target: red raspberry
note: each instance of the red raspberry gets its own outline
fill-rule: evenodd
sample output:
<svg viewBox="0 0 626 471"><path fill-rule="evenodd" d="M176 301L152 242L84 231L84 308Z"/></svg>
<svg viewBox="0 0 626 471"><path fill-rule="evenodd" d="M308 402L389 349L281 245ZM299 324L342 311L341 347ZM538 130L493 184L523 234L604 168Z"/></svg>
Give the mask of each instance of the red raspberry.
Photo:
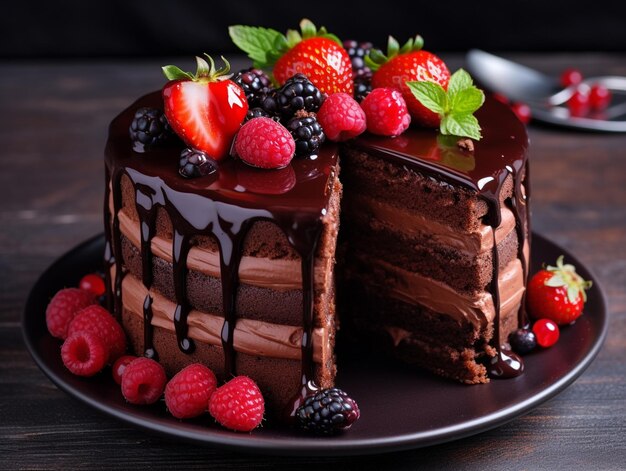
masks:
<svg viewBox="0 0 626 471"><path fill-rule="evenodd" d="M362 133L366 130L366 117L364 112L355 99L346 93L336 93L329 96L322 105L317 114L317 119L329 139L333 141L344 141L355 137Z"/></svg>
<svg viewBox="0 0 626 471"><path fill-rule="evenodd" d="M67 338L68 325L78 312L88 306L97 303L93 293L76 288L66 288L57 292L48 305L46 311L46 321L49 333L56 338L65 339Z"/></svg>
<svg viewBox="0 0 626 471"><path fill-rule="evenodd" d="M200 415L208 410L209 400L212 395L216 390L217 382L215 375L209 368L199 363L195 363L188 366L177 373L167 384L165 390L165 401L168 409L173 416L180 419L196 417Z"/></svg>
<svg viewBox="0 0 626 471"><path fill-rule="evenodd" d="M289 131L279 123L267 117L259 117L246 122L239 131L235 140L235 149L239 157L248 164L257 167L269 169L282 168L289 164L295 153L295 142Z"/></svg>
<svg viewBox="0 0 626 471"><path fill-rule="evenodd" d="M164 390L167 379L164 369L159 363L154 360L143 357L140 357L128 364L123 372L121 386L122 393L128 402L135 404L152 404L159 400Z"/></svg>
<svg viewBox="0 0 626 471"><path fill-rule="evenodd" d="M247 432L252 430L260 424L263 418L264 410L264 399L256 383L251 379L245 376L239 376L234 378L216 390L211 397L209 404L209 411L216 421L225 427L237 431L242 431Z"/></svg>
<svg viewBox="0 0 626 471"><path fill-rule="evenodd" d="M139 357L131 355L125 355L118 358L113 364L112 369L111 367L112 372L112 376L115 382L119 385L121 385L122 377L127 365Z"/></svg>
<svg viewBox="0 0 626 471"><path fill-rule="evenodd" d="M78 312L68 327L68 336L76 332L90 332L100 336L109 350L109 359L112 363L126 352L126 340L124 332L121 326L107 310L98 305L92 305Z"/></svg>
<svg viewBox="0 0 626 471"><path fill-rule="evenodd" d="M367 121L367 128L369 132L380 135L389 136L396 136L401 134L408 128L411 121L411 117L408 111L406 103L401 93L397 90L390 88L376 88L360 103L365 113Z"/></svg>
<svg viewBox="0 0 626 471"><path fill-rule="evenodd" d="M61 355L63 363L68 369L72 373L79 376L92 376L102 370L108 359L108 351L102 339L94 333L88 332L76 332L68 337L63 344L61 350Z"/></svg>
<svg viewBox="0 0 626 471"><path fill-rule="evenodd" d="M92 292L97 297L101 296L105 294L105 284L102 276L96 273L92 273L84 276L79 283L79 288L83 290Z"/></svg>

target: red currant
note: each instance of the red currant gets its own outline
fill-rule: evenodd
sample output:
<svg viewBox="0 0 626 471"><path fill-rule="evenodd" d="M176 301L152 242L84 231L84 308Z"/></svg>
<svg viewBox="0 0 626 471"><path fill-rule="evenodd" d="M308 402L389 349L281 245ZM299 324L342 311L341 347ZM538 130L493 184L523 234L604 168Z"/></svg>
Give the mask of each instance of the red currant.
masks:
<svg viewBox="0 0 626 471"><path fill-rule="evenodd" d="M103 278L97 274L93 273L84 276L79 283L79 288L93 293L98 297L105 294L105 284Z"/></svg>
<svg viewBox="0 0 626 471"><path fill-rule="evenodd" d="M597 110L601 110L606 108L609 104L611 100L612 96L610 91L603 85L599 84L594 84L591 88L589 95L589 103L590 107Z"/></svg>
<svg viewBox="0 0 626 471"><path fill-rule="evenodd" d="M590 105L589 94L579 90L577 90L567 102L567 105L572 116L578 117L586 115L589 111Z"/></svg>
<svg viewBox="0 0 626 471"><path fill-rule="evenodd" d="M529 106L523 103L517 103L512 104L511 108L518 118L522 123L526 124L530 121L531 117L531 111Z"/></svg>
<svg viewBox="0 0 626 471"><path fill-rule="evenodd" d="M568 68L562 72L560 80L563 87L567 87L573 85L578 85L582 80L582 76L581 72L577 69L572 68Z"/></svg>
<svg viewBox="0 0 626 471"><path fill-rule="evenodd" d="M536 321L533 326L532 330L536 338L537 344L545 348L550 347L558 341L560 332L557 324L551 320L543 318Z"/></svg>
<svg viewBox="0 0 626 471"><path fill-rule="evenodd" d="M493 93L493 98L500 102L504 104L508 104L509 102L508 98L504 95L499 93Z"/></svg>
<svg viewBox="0 0 626 471"><path fill-rule="evenodd" d="M129 355L125 355L118 358L115 362L112 367L112 375L115 382L119 385L121 384L122 378L123 373L127 365L138 358L135 356Z"/></svg>

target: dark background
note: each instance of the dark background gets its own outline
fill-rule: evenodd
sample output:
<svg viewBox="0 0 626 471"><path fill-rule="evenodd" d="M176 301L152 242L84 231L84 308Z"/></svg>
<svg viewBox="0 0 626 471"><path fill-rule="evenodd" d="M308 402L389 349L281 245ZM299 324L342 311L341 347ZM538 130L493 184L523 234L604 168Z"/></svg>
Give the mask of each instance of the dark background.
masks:
<svg viewBox="0 0 626 471"><path fill-rule="evenodd" d="M246 24L272 27L283 32L289 27L294 28L302 17L311 18L318 26L323 25L343 39L372 40L376 45L385 46L388 33L393 33L401 42L419 32L426 40L426 50L462 52L473 47L496 51L626 51L626 2L619 0L599 0L591 2L559 2L547 0L471 1L467 0L395 2L385 1L292 0L284 2L266 0L174 1L159 0L63 1L33 2L15 0L3 5L0 15L0 58L79 58L102 57L152 57L207 53L229 54L236 51L227 34L227 25Z"/></svg>

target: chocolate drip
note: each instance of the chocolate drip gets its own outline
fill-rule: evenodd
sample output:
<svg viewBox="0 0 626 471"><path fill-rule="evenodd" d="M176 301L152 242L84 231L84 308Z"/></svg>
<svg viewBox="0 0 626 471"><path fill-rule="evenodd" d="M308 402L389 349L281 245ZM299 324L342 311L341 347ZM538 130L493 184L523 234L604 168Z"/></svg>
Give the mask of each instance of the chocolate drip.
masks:
<svg viewBox="0 0 626 471"><path fill-rule="evenodd" d="M190 308L187 298L187 256L190 248L189 241L189 236L180 233L175 226L173 233L173 239L172 248L173 280L175 291L175 295L177 303L174 314L174 324L179 348L186 353L191 353L194 349L194 341L188 337L188 331L187 318Z"/></svg>
<svg viewBox="0 0 626 471"><path fill-rule="evenodd" d="M115 313L114 299L112 286L111 271L115 262L111 245L111 234L112 228L110 208L110 172L108 166L105 166L105 181L104 214L105 239L104 262L105 287L106 291L106 305L108 312Z"/></svg>
<svg viewBox="0 0 626 471"><path fill-rule="evenodd" d="M117 210L110 215L112 219L110 231L106 245L112 249L112 258L109 254L109 259L107 269L110 276L111 266L114 266L114 278L112 284L110 278L107 287L107 291L112 285L112 293L114 301L112 311L119 321L122 317L122 284L124 273L123 274L122 259L121 234ZM123 172L117 169L112 175L111 182L113 204L114 208L120 208L122 199L120 183ZM110 204L109 199L110 190L108 190L105 205Z"/></svg>

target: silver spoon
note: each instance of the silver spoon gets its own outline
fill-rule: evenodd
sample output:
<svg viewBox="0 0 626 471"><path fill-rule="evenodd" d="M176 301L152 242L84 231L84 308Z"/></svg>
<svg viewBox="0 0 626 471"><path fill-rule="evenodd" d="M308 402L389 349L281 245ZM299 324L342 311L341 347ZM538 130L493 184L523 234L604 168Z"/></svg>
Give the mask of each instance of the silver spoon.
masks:
<svg viewBox="0 0 626 471"><path fill-rule="evenodd" d="M484 51L474 49L469 51L466 57L467 67L475 79L488 89L501 94L513 101L519 101L528 104L534 119L575 128L626 133L626 77L614 76L604 76L589 78L582 82L582 86L589 87L593 84L603 84L614 94L610 107L600 113L587 117L579 117L571 116L568 109L557 105L563 105L576 91L577 85L563 88L556 79L533 69L488 53Z"/></svg>

